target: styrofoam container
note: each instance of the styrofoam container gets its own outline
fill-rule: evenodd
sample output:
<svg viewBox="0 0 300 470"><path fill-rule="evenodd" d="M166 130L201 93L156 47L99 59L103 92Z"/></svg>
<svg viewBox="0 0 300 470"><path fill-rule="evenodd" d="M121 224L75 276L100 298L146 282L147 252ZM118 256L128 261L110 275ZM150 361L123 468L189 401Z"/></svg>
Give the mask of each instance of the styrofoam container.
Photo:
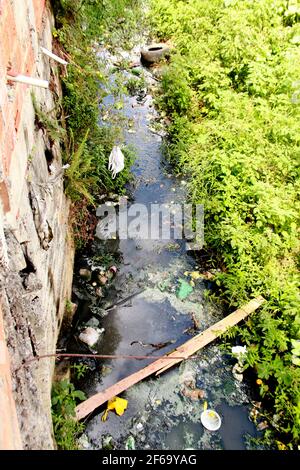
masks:
<svg viewBox="0 0 300 470"><path fill-rule="evenodd" d="M221 426L222 421L221 418L217 412L211 409L206 409L208 410L203 411L200 418L202 423L204 427L210 431L217 431Z"/></svg>

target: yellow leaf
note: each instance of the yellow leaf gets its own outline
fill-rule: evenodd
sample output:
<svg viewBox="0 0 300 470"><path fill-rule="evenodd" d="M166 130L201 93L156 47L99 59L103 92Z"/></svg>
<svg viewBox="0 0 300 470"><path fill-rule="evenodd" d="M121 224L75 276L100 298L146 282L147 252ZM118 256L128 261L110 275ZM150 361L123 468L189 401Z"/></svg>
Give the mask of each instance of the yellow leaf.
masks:
<svg viewBox="0 0 300 470"><path fill-rule="evenodd" d="M125 399L117 397L113 397L115 398L110 399L107 404L107 408L104 413L102 417L102 421L106 421L108 414L109 411L111 411L115 410L116 414L120 416L124 414L124 412L127 408L128 401Z"/></svg>
<svg viewBox="0 0 300 470"><path fill-rule="evenodd" d="M188 270L187 272L186 270L184 273L184 276L188 276L189 274Z"/></svg>
<svg viewBox="0 0 300 470"><path fill-rule="evenodd" d="M193 288L195 286L195 282L192 280L191 279L190 284Z"/></svg>
<svg viewBox="0 0 300 470"><path fill-rule="evenodd" d="M195 280L197 280L203 277L202 276L198 271L194 271L190 273L191 278Z"/></svg>
<svg viewBox="0 0 300 470"><path fill-rule="evenodd" d="M206 411L208 407L208 404L206 400L203 405L203 410Z"/></svg>

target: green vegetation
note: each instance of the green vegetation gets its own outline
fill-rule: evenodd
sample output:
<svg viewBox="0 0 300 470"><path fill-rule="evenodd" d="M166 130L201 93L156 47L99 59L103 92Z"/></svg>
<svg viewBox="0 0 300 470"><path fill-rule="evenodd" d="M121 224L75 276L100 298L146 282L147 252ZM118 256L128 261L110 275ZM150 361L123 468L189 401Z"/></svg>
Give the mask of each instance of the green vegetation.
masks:
<svg viewBox="0 0 300 470"><path fill-rule="evenodd" d="M72 215L75 242L78 248L84 246L90 238L91 233L85 233L82 229L85 224L89 227L90 208L96 203L98 194L111 191L123 192L125 183L130 177L129 169L132 163L132 150L124 148L126 167L114 181L108 169L108 158L113 146L117 142L122 142L122 127L115 125L99 127L100 112L99 106L106 94L105 89L107 82L106 71L101 69L101 63L97 56L97 43L105 43L108 39L120 45L121 40L128 45L129 35L133 33L139 11L140 0L52 0L56 23L53 35L57 52L66 58L69 63L67 70L62 68L62 77L63 93L62 106L64 115L61 121L65 123L68 138L64 140L64 163L71 164L65 174L65 184L66 194L73 200ZM118 28L115 27L117 21Z"/></svg>
<svg viewBox="0 0 300 470"><path fill-rule="evenodd" d="M300 91L300 11L295 1L269 0L152 0L151 21L159 40L171 40L175 46L170 63L162 79L162 92L158 99L159 105L171 116L170 141L167 152L178 173L187 173L190 177L189 188L192 202L205 205L205 221L206 249L221 271L216 280L218 296L222 296L227 307L234 307L259 294L263 294L269 302L242 327L233 332L248 348L247 363L256 373L260 393L266 407L271 428L280 442L279 448L296 447L300 437L300 378L299 355L300 325L299 302L299 231Z"/></svg>
<svg viewBox="0 0 300 470"><path fill-rule="evenodd" d="M59 121L55 115L55 108L51 111L46 113L42 109L38 104L34 93L32 91L31 96L33 105L35 113L35 123L37 127L43 129L46 133L50 142L53 143L57 141L61 142L64 140L66 133L64 128L60 125Z"/></svg>
<svg viewBox="0 0 300 470"><path fill-rule="evenodd" d="M73 364L71 367L72 370L74 374L76 380L78 380L86 375L87 371L91 368L85 364Z"/></svg>
<svg viewBox="0 0 300 470"><path fill-rule="evenodd" d="M54 433L58 448L62 450L74 450L78 449L77 439L84 430L84 425L74 420L75 412L75 408L78 401L86 400L85 394L81 391L75 389L74 385L65 379L53 385L52 394L52 414Z"/></svg>

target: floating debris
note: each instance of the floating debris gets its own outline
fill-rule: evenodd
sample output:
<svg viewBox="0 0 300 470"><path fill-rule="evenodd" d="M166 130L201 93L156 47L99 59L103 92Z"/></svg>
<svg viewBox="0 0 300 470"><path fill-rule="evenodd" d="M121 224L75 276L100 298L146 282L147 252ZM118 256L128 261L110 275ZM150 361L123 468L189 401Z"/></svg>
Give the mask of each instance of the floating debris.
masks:
<svg viewBox="0 0 300 470"><path fill-rule="evenodd" d="M236 363L233 368L232 371L232 373L234 377L237 381L242 382L243 380L243 367L238 363Z"/></svg>
<svg viewBox="0 0 300 470"><path fill-rule="evenodd" d="M177 292L177 297L181 300L185 300L193 291L193 287L186 281L182 279L179 279L180 286L178 291Z"/></svg>
<svg viewBox="0 0 300 470"><path fill-rule="evenodd" d="M90 281L92 276L92 274L90 270L85 268L81 268L79 271L79 274L81 278L87 281Z"/></svg>
<svg viewBox="0 0 300 470"><path fill-rule="evenodd" d="M217 431L221 426L221 422L222 424L221 418L217 412L211 409L206 409L208 410L203 411L200 418L203 425L207 430L212 431Z"/></svg>
<svg viewBox="0 0 300 470"><path fill-rule="evenodd" d="M95 345L98 341L100 337L104 332L104 328L100 328L86 327L79 335L79 339L90 347L94 347Z"/></svg>
<svg viewBox="0 0 300 470"><path fill-rule="evenodd" d="M115 397L111 399L109 399L107 404L107 408L101 418L102 422L107 420L108 412L111 411L115 411L117 415L122 416L127 408L128 403L127 400L119 397Z"/></svg>
<svg viewBox="0 0 300 470"><path fill-rule="evenodd" d="M128 450L135 450L135 441L134 437L130 435L127 439L125 443L125 449Z"/></svg>

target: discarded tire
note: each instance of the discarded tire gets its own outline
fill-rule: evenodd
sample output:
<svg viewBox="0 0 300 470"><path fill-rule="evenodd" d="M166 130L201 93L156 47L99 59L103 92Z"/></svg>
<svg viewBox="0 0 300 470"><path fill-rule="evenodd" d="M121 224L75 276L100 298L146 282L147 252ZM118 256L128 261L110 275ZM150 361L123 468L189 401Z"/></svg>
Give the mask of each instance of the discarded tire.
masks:
<svg viewBox="0 0 300 470"><path fill-rule="evenodd" d="M166 45L162 43L158 43L160 44L153 44L148 46L141 50L141 56L143 61L148 64L152 64L158 62L164 57L166 57L169 53L170 52L170 48Z"/></svg>

